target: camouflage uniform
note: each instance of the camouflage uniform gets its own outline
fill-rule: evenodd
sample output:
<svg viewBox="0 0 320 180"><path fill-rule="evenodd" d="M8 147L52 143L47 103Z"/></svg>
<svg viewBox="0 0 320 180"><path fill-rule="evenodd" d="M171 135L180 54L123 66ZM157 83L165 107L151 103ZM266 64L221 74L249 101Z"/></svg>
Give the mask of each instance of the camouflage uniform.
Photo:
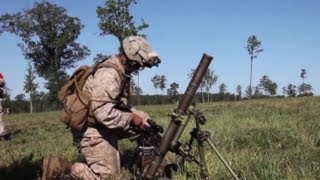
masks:
<svg viewBox="0 0 320 180"><path fill-rule="evenodd" d="M82 90L91 94L90 108L96 122L94 125L89 124L86 129L81 132L71 129L74 140L78 145L81 153L86 160L86 164L82 163L72 163L53 157L45 158L43 164L43 174L42 179L50 179L64 174L71 175L72 178L77 179L93 180L114 177L120 172L120 157L118 149L118 141L124 134L131 124L135 126L147 126L148 124L146 120L150 118L147 113L131 108L131 112L126 112L117 108L117 102L122 102L127 105L127 98L129 94L129 85L130 75L125 74L125 68L129 73L142 67L146 67L150 68L158 65L161 61L156 53L151 48L148 43L143 37L137 36L131 36L123 40L123 52L117 56L113 56L109 59L103 62L109 65L97 69L93 74L89 76L84 85Z"/></svg>
<svg viewBox="0 0 320 180"><path fill-rule="evenodd" d="M89 127L83 132L78 132L74 131L73 134L75 140L80 140L79 143L80 150L88 165L81 163L75 163L71 169L71 176L75 178L92 179L99 179L102 177L106 177L114 175L120 172L120 157L118 149L118 141L119 137L115 134L120 133L129 128L130 122L132 118L132 114L129 112L124 112L116 108L115 107L115 103L111 103L110 100L114 100L119 101L120 99L126 103L128 102L124 94L125 78L120 76L122 75L126 76L123 68L116 56L112 56L110 59L104 62L112 63L119 67L118 71L113 68L101 68L88 78L83 88L85 90L92 94L92 100L91 107L96 120L102 125L95 127ZM119 74L119 70L122 72Z"/></svg>
<svg viewBox="0 0 320 180"><path fill-rule="evenodd" d="M2 97L0 97L0 137L5 134L6 134L5 125L5 123L4 123L2 118L4 113L3 110L1 102L2 102ZM3 76L0 72L0 88L3 88L5 84L5 81Z"/></svg>

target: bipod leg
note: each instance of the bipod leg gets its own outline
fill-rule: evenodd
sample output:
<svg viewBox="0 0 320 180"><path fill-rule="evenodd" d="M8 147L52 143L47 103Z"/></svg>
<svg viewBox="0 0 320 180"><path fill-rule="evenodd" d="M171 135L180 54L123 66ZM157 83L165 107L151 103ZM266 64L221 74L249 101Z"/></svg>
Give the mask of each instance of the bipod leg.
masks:
<svg viewBox="0 0 320 180"><path fill-rule="evenodd" d="M204 149L203 140L199 138L197 138L198 148L199 155L200 161L200 166L201 170L200 171L200 175L202 179L208 179L208 171L205 158Z"/></svg>
<svg viewBox="0 0 320 180"><path fill-rule="evenodd" d="M239 179L237 176L225 160L214 145L209 139L206 139L206 140L212 148L219 158L223 163L226 167L236 180L240 180Z"/></svg>

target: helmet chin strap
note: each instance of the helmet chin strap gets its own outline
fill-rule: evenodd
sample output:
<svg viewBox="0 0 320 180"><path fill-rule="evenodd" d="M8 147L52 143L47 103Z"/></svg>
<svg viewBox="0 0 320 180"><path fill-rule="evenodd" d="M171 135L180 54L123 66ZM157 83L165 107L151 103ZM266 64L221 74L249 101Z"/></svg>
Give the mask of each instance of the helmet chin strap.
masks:
<svg viewBox="0 0 320 180"><path fill-rule="evenodd" d="M141 68L143 68L143 66L142 66L138 63L135 61L129 59L125 56L126 57L122 60L122 64L126 72L130 74L137 71Z"/></svg>

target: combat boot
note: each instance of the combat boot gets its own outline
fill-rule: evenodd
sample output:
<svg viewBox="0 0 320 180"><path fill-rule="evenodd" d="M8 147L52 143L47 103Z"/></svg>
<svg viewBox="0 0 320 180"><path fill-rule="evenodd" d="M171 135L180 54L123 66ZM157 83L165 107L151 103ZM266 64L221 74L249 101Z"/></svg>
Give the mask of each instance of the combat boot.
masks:
<svg viewBox="0 0 320 180"><path fill-rule="evenodd" d="M0 135L0 141L7 141L11 140L11 133L7 132L4 132L4 133Z"/></svg>
<svg viewBox="0 0 320 180"><path fill-rule="evenodd" d="M70 175L72 163L62 159L58 157L48 157L43 160L42 171L43 169L41 180L67 180L72 179Z"/></svg>

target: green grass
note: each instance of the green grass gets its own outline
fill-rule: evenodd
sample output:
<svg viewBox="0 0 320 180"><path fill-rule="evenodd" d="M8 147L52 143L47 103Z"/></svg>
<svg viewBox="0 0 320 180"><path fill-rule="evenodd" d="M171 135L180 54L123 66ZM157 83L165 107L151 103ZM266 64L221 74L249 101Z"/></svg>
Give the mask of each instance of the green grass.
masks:
<svg viewBox="0 0 320 180"><path fill-rule="evenodd" d="M207 119L207 124L201 128L212 133L211 140L241 179L257 179L261 180L284 179L320 179L320 110L320 97L255 100L235 102L224 102L205 104L199 104L198 108L203 111ZM0 179L36 179L39 173L42 159L48 155L60 156L71 161L80 161L81 158L72 144L71 134L59 120L61 112L49 112L47 113L25 114L15 114L3 116L8 128L13 134L12 141L0 142ZM206 145L206 160L209 171L209 179L232 179L231 175L227 170L208 145ZM152 116L160 124L167 128L169 122L167 114L177 106L175 105L140 107ZM130 157L135 147L134 143L125 140L120 142L120 147L123 158L124 173L128 173L128 168L132 165L133 161ZM194 163L186 163L184 171L176 172L175 179L199 179L199 169ZM184 143L189 140L189 133L195 124L192 119L179 140ZM170 154L169 160L176 161L178 157Z"/></svg>

